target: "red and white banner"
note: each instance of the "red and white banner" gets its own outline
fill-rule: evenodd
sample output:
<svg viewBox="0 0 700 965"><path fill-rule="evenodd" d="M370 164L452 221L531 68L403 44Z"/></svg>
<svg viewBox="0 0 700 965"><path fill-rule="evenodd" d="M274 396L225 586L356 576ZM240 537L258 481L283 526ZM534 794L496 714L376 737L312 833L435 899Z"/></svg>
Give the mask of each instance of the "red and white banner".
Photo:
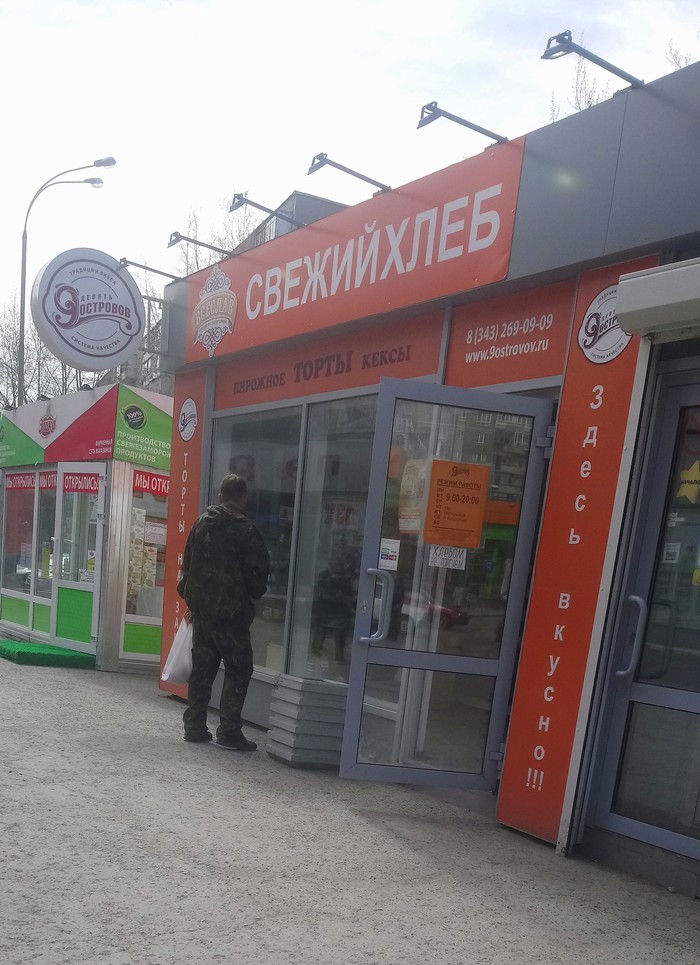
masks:
<svg viewBox="0 0 700 965"><path fill-rule="evenodd" d="M145 493L149 493L157 497L167 497L169 494L169 477L161 474L142 470L134 470L132 488L134 492Z"/></svg>
<svg viewBox="0 0 700 965"><path fill-rule="evenodd" d="M5 486L7 491L18 490L30 490L34 489L35 483L35 474L32 472L28 473L7 473L5 479Z"/></svg>
<svg viewBox="0 0 700 965"><path fill-rule="evenodd" d="M39 472L39 486L40 490L55 490L57 487L57 470Z"/></svg>
<svg viewBox="0 0 700 965"><path fill-rule="evenodd" d="M63 493L83 493L96 494L99 489L99 480L100 478L98 473L85 473L69 472L64 474L63 481Z"/></svg>

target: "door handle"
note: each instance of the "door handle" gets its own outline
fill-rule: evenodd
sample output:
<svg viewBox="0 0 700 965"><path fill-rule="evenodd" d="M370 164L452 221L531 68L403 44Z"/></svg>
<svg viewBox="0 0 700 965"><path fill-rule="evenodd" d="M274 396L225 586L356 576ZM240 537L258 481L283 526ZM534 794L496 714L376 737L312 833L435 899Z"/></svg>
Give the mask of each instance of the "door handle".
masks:
<svg viewBox="0 0 700 965"><path fill-rule="evenodd" d="M628 666L623 670L619 670L615 672L616 676L622 678L630 677L635 671L637 667L641 653L644 633L647 621L647 605L645 600L641 596L632 595L628 597L628 602L635 604L638 608L638 617L634 636L632 652Z"/></svg>
<svg viewBox="0 0 700 965"><path fill-rule="evenodd" d="M647 670L644 674L640 674L640 679L659 679L663 677L667 674L675 648L675 640L674 642L676 623L676 608L673 601L657 600L653 600L653 605L660 608L668 607L669 613L669 621L667 630L664 641L662 656L662 664L660 669L651 671Z"/></svg>
<svg viewBox="0 0 700 965"><path fill-rule="evenodd" d="M376 577L382 585L382 590L377 631L369 636L359 638L360 642L369 644L383 642L387 637L389 632L393 597L394 581L389 571L373 568L367 568L367 574Z"/></svg>

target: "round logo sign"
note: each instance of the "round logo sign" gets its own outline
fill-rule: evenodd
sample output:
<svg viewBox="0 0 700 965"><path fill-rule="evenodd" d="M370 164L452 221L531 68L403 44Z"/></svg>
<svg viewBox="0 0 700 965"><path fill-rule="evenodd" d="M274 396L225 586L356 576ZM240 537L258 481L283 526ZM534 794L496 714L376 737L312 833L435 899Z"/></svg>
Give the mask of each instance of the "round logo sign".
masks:
<svg viewBox="0 0 700 965"><path fill-rule="evenodd" d="M146 424L146 416L141 407L135 404L131 404L123 410L122 415L124 421L129 428L133 430L141 430Z"/></svg>
<svg viewBox="0 0 700 965"><path fill-rule="evenodd" d="M198 417L196 404L193 399L187 398L183 403L181 407L178 419L178 430L181 437L185 442L189 441L193 436L197 427L198 421Z"/></svg>
<svg viewBox="0 0 700 965"><path fill-rule="evenodd" d="M31 313L40 337L59 360L77 368L90 371L105 371L126 362L138 350L144 331L144 309L143 298L134 280L115 258L95 249L81 248L67 251L56 257L40 271L34 283L31 296Z"/></svg>
<svg viewBox="0 0 700 965"><path fill-rule="evenodd" d="M586 311L578 335L578 344L588 360L596 364L603 364L617 357L624 350L632 338L619 327L616 313L617 285L607 288L598 294Z"/></svg>
<svg viewBox="0 0 700 965"><path fill-rule="evenodd" d="M50 415L42 417L39 421L39 434L44 438L50 437L56 428L56 421L54 417Z"/></svg>

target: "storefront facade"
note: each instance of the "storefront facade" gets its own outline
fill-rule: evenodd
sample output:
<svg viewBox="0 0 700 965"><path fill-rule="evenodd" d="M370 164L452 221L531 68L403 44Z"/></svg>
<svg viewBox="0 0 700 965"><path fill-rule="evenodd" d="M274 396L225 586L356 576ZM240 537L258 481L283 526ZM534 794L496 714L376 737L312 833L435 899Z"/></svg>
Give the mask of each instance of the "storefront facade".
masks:
<svg viewBox="0 0 700 965"><path fill-rule="evenodd" d="M43 642L96 655L97 669L157 669L160 654L172 410L171 398L121 385L113 385L23 406L20 410L0 414L1 556L0 633L11 639Z"/></svg>
<svg viewBox="0 0 700 965"><path fill-rule="evenodd" d="M272 551L272 576L252 631L256 670L246 709L247 719L270 728L272 755L291 764L339 762L344 776L497 790L499 821L554 843L562 853L584 846L695 894L700 878L700 645L693 621L700 542L693 539L695 390L700 386L700 350L693 340L660 346L616 321L621 292L660 266L692 260L700 243L700 189L691 160L700 145L693 114L700 90L700 68L694 66L354 207L168 286L170 363L176 373L171 467L176 509L169 518L164 615L164 651L183 611L174 589L187 531L228 471L245 475L251 489L250 512Z"/></svg>

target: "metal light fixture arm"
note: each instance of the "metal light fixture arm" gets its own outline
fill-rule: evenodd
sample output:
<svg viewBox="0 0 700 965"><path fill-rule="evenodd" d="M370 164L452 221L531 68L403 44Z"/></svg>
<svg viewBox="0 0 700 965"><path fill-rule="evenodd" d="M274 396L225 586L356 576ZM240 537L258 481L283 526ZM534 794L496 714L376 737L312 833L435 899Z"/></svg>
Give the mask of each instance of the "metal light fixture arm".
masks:
<svg viewBox="0 0 700 965"><path fill-rule="evenodd" d="M540 59L550 60L557 59L570 53L574 53L585 59L625 80L632 87L639 88L644 86L644 81L619 68L608 61L594 54L587 49L573 41L571 30L566 30L549 38L544 52Z"/></svg>

